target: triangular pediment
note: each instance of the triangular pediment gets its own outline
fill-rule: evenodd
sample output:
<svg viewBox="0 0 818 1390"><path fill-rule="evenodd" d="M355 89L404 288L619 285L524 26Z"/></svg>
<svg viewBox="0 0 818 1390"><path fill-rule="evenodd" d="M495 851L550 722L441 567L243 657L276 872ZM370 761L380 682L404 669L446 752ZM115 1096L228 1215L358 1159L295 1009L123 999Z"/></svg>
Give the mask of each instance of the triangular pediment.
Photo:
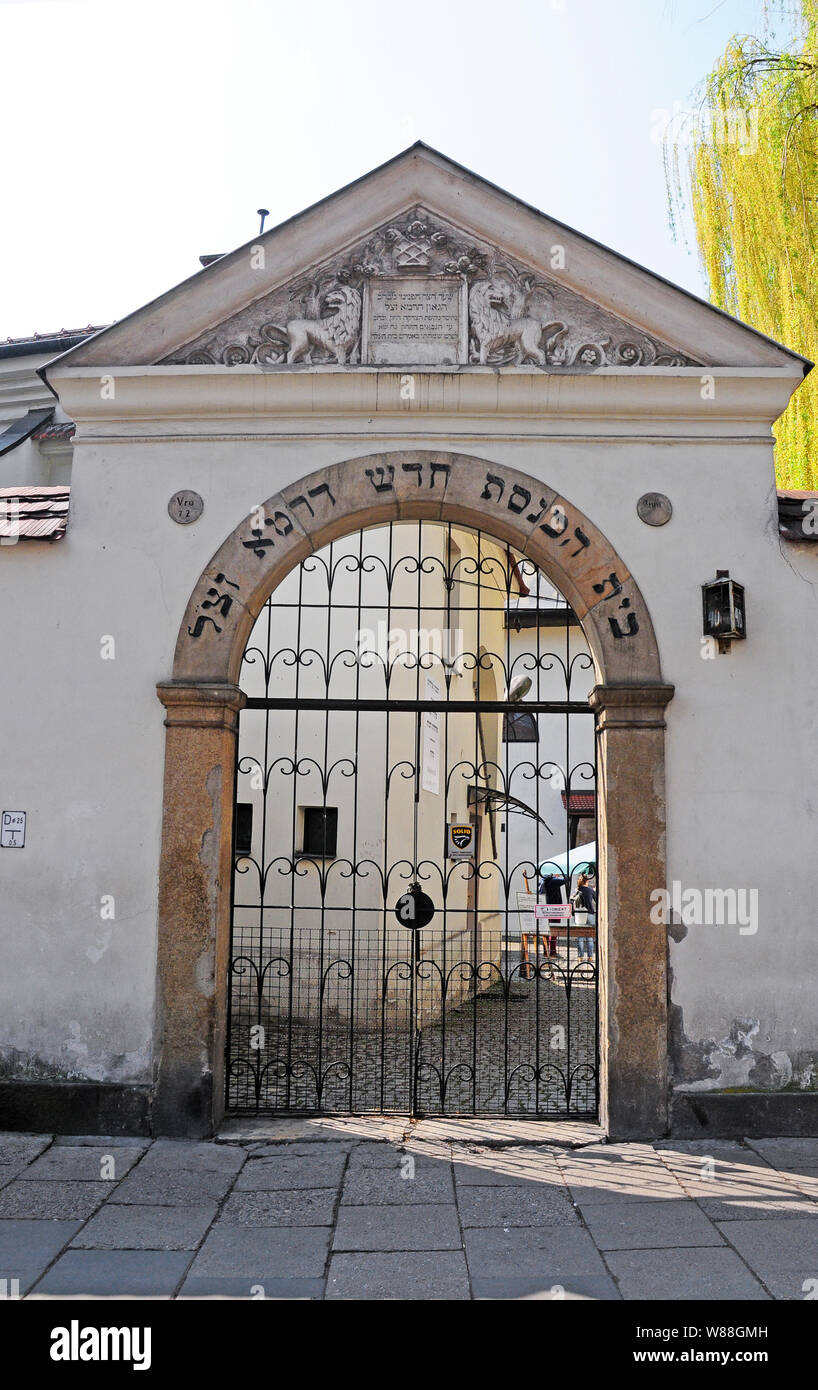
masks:
<svg viewBox="0 0 818 1390"><path fill-rule="evenodd" d="M167 365L238 364L282 365L298 363L344 365L533 365L554 370L589 371L602 366L694 366L693 359L619 318L484 239L468 233L417 204L370 234L251 304L162 359ZM555 247L553 257L559 264L563 254Z"/></svg>
<svg viewBox="0 0 818 1390"><path fill-rule="evenodd" d="M532 208L423 145L416 145L366 176L213 263L154 302L63 355L50 371L71 367L249 365L272 371L286 366L523 365L551 372L591 372L604 368L723 366L801 369L805 359L632 262Z"/></svg>

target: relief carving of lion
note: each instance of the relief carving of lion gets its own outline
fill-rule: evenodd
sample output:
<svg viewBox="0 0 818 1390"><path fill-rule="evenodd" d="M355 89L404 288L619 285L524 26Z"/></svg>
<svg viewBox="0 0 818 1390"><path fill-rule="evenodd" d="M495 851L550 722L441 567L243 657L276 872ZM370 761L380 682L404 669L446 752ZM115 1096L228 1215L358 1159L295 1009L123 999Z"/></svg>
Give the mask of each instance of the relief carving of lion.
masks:
<svg viewBox="0 0 818 1390"><path fill-rule="evenodd" d="M511 287L498 280L479 280L473 285L469 294L469 311L470 333L473 345L471 360L485 365L491 357L512 350L514 360L519 364L532 361L541 366L546 366L546 355L541 345L546 325L543 321L528 314L516 313L515 295ZM549 325L555 329L563 325Z"/></svg>
<svg viewBox="0 0 818 1390"><path fill-rule="evenodd" d="M321 319L293 319L286 324L286 334L289 345L286 360L289 364L305 360L314 348L322 349L330 353L338 364L343 365L354 359L360 332L361 314L361 296L354 287L346 285L339 285L328 292L323 302L325 309L331 312Z"/></svg>

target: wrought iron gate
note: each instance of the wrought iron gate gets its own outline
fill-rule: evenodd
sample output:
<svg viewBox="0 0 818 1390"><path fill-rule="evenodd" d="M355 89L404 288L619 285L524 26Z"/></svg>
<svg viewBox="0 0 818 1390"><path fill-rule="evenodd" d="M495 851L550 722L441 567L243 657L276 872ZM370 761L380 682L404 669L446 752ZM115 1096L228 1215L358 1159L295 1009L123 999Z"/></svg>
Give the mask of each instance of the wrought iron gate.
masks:
<svg viewBox="0 0 818 1390"><path fill-rule="evenodd" d="M226 1069L228 1110L595 1116L598 1097L597 965L594 924L566 914L582 871L595 887L595 735L587 694L594 676L581 628L568 606L532 565L486 534L439 522L413 521L365 530L306 559L271 596L258 619L244 656L234 824L234 871ZM586 852L571 852L584 814Z"/></svg>

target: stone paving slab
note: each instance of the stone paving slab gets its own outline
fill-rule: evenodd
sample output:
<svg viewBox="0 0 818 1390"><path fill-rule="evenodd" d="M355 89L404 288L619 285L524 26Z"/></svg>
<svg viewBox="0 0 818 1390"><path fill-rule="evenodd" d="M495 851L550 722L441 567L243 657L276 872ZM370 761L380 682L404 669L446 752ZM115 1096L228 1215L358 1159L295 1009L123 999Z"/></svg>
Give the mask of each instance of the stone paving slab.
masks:
<svg viewBox="0 0 818 1390"><path fill-rule="evenodd" d="M0 1164L29 1164L52 1143L50 1136L1 1133L0 1138Z"/></svg>
<svg viewBox="0 0 818 1390"><path fill-rule="evenodd" d="M308 1157L314 1160L329 1160L342 1158L354 1150L355 1144L352 1140L315 1139L307 1142L288 1142L285 1149L280 1143L268 1143L247 1145L248 1159L253 1160L262 1158L287 1156L301 1158Z"/></svg>
<svg viewBox="0 0 818 1390"><path fill-rule="evenodd" d="M788 1171L781 1174L791 1188L818 1202L818 1169L811 1170L804 1168L797 1171Z"/></svg>
<svg viewBox="0 0 818 1390"><path fill-rule="evenodd" d="M530 1230L520 1228L500 1229L469 1229L464 1232L466 1256L472 1279L505 1279L513 1274L515 1278L533 1279L544 1289L566 1284L580 1277L593 1276L604 1279L606 1274L605 1263L587 1231L578 1225L542 1227Z"/></svg>
<svg viewBox="0 0 818 1390"><path fill-rule="evenodd" d="M472 1291L474 1299L485 1300L523 1300L574 1301L620 1301L622 1296L610 1274L566 1276L566 1283L555 1282L544 1288L544 1281L531 1277L521 1277L512 1272L505 1276L487 1277L480 1276L472 1279Z"/></svg>
<svg viewBox="0 0 818 1390"><path fill-rule="evenodd" d="M19 1279L21 1295L30 1289L63 1248L81 1227L82 1222L78 1220L45 1221L38 1219L0 1219L0 1279Z"/></svg>
<svg viewBox="0 0 818 1390"><path fill-rule="evenodd" d="M489 1149L482 1147L471 1151L460 1146L451 1150L456 1183L463 1186L518 1185L516 1186L551 1184L563 1189L564 1184L560 1169L552 1152L539 1149Z"/></svg>
<svg viewBox="0 0 818 1390"><path fill-rule="evenodd" d="M323 1277L268 1278L263 1285L256 1279L251 1284L245 1276L234 1276L191 1274L185 1281L178 1297L184 1299L318 1300L323 1299L325 1284Z"/></svg>
<svg viewBox="0 0 818 1390"><path fill-rule="evenodd" d="M304 1158L275 1157L248 1161L237 1179L235 1191L281 1190L336 1187L340 1185L344 1170L345 1159L341 1157L331 1160Z"/></svg>
<svg viewBox="0 0 818 1390"><path fill-rule="evenodd" d="M192 1250L197 1246L214 1220L217 1210L215 1202L196 1206L128 1206L109 1203L90 1220L72 1242L73 1248L181 1250Z"/></svg>
<svg viewBox="0 0 818 1390"><path fill-rule="evenodd" d="M633 1202L621 1204L589 1202L582 1198L580 1205L582 1216L594 1241L600 1250L717 1246L723 1243L719 1231L692 1200L681 1198L664 1201Z"/></svg>
<svg viewBox="0 0 818 1390"><path fill-rule="evenodd" d="M576 1202L613 1203L642 1202L649 1200L663 1201L683 1198L685 1193L675 1175L668 1170L649 1146L613 1146L597 1147L557 1157L557 1166Z"/></svg>
<svg viewBox="0 0 818 1390"><path fill-rule="evenodd" d="M64 1135L58 1135L53 1138L53 1147L69 1147L88 1146L96 1148L102 1148L107 1151L113 1148L135 1148L144 1151L148 1149L152 1143L151 1139L128 1136L108 1136L90 1135L86 1136Z"/></svg>
<svg viewBox="0 0 818 1390"><path fill-rule="evenodd" d="M342 1191L341 1200L343 1205L389 1205L454 1203L454 1189L450 1164L415 1163L413 1168L359 1167L347 1173Z"/></svg>
<svg viewBox="0 0 818 1390"><path fill-rule="evenodd" d="M382 1143L364 1141L354 1148L349 1159L349 1172L364 1167L389 1168L398 1169L407 1151L405 1145L388 1142Z"/></svg>
<svg viewBox="0 0 818 1390"><path fill-rule="evenodd" d="M180 1283L191 1258L189 1251L141 1250L73 1250L67 1250L37 1284L33 1293L66 1296L108 1297L128 1295L138 1297L171 1297Z"/></svg>
<svg viewBox="0 0 818 1390"><path fill-rule="evenodd" d="M247 1157L246 1150L240 1145L221 1146L211 1143L159 1139L154 1141L139 1166L144 1173L170 1169L177 1171L181 1169L192 1172L213 1172L234 1174L240 1170Z"/></svg>
<svg viewBox="0 0 818 1390"><path fill-rule="evenodd" d="M11 1218L26 1218L46 1220L88 1219L111 1194L113 1185L107 1182L57 1181L22 1181L18 1179L0 1191L0 1220Z"/></svg>
<svg viewBox="0 0 818 1390"><path fill-rule="evenodd" d="M696 1198L698 1207L714 1222L729 1222L737 1220L751 1220L807 1218L818 1218L818 1204L792 1190L791 1195L731 1194L722 1197Z"/></svg>
<svg viewBox="0 0 818 1390"><path fill-rule="evenodd" d="M492 1187L463 1187L458 1194L458 1206L462 1227L532 1227L576 1224L580 1220L577 1211L564 1191L542 1187L538 1190L529 1188L492 1186Z"/></svg>
<svg viewBox="0 0 818 1390"><path fill-rule="evenodd" d="M196 1205L210 1201L217 1203L223 1199L232 1187L235 1177L234 1173L207 1170L197 1171L176 1171L169 1167L157 1169L143 1169L141 1165L127 1176L116 1188L116 1193L112 1200L119 1204L160 1205Z"/></svg>
<svg viewBox="0 0 818 1390"><path fill-rule="evenodd" d="M332 1232L327 1228L302 1228L295 1240L290 1230L272 1227L240 1230L226 1222L220 1222L212 1228L193 1262L183 1291L191 1292L193 1280L221 1278L244 1281L248 1298L254 1285L261 1285L266 1289L277 1280L297 1278L323 1278Z"/></svg>
<svg viewBox="0 0 818 1390"><path fill-rule="evenodd" d="M361 1254L347 1253L333 1254L330 1265L326 1294L327 1299L422 1300L468 1300L470 1296L467 1267L462 1251L413 1251Z"/></svg>
<svg viewBox="0 0 818 1390"><path fill-rule="evenodd" d="M777 1276L784 1276L803 1271L803 1279L815 1279L814 1293L818 1295L818 1219L810 1218L736 1220L719 1226L726 1238L765 1285L771 1287Z"/></svg>
<svg viewBox="0 0 818 1390"><path fill-rule="evenodd" d="M801 1167L818 1169L818 1137L806 1138L772 1138L752 1139L747 1141L748 1145L774 1166L783 1169L792 1169L796 1171Z"/></svg>
<svg viewBox="0 0 818 1390"><path fill-rule="evenodd" d="M144 1152L143 1147L127 1146L105 1146L98 1143L94 1145L68 1145L52 1147L28 1166L24 1175L29 1179L64 1181L68 1180L97 1182L108 1172L115 1181L123 1178L142 1157Z"/></svg>
<svg viewBox="0 0 818 1390"><path fill-rule="evenodd" d="M234 1225L255 1227L262 1226L288 1227L333 1226L337 1196L337 1188L287 1191L258 1191L235 1193L229 1197L222 1209L220 1221Z"/></svg>
<svg viewBox="0 0 818 1390"><path fill-rule="evenodd" d="M815 1301L818 1297L818 1270L812 1265L791 1266L785 1269L766 1267L760 1277L773 1299L788 1301Z"/></svg>
<svg viewBox="0 0 818 1390"><path fill-rule="evenodd" d="M616 1250L606 1255L606 1262L617 1281L624 1300L688 1301L709 1300L764 1300L769 1298L761 1285L733 1250L718 1248L642 1250Z"/></svg>
<svg viewBox="0 0 818 1390"><path fill-rule="evenodd" d="M818 1202L811 1202L810 1197L818 1197L818 1182L804 1189L795 1175L775 1170L758 1154L741 1145L710 1145L710 1153L688 1154L663 1150L662 1154L687 1195L695 1199L702 1210L713 1220L758 1219L774 1216L784 1217L818 1215Z"/></svg>
<svg viewBox="0 0 818 1390"><path fill-rule="evenodd" d="M663 1147L659 1152L663 1163L691 1195L714 1196L719 1189L748 1195L754 1192L777 1190L786 1193L788 1186L788 1177L774 1168L758 1153L740 1144L715 1143L692 1152Z"/></svg>
<svg viewBox="0 0 818 1390"><path fill-rule="evenodd" d="M462 1250L462 1243L455 1205L440 1205L422 1207L398 1206L343 1206L339 1209L333 1244L333 1251L431 1251Z"/></svg>
<svg viewBox="0 0 818 1390"><path fill-rule="evenodd" d="M0 1266L3 1272L18 1259L34 1264L41 1259L50 1261L83 1224L78 1220L46 1221L35 1219L5 1219L0 1222Z"/></svg>
<svg viewBox="0 0 818 1390"><path fill-rule="evenodd" d="M0 1190L16 1179L21 1172L25 1171L26 1164L22 1163L8 1163L4 1164L0 1164Z"/></svg>

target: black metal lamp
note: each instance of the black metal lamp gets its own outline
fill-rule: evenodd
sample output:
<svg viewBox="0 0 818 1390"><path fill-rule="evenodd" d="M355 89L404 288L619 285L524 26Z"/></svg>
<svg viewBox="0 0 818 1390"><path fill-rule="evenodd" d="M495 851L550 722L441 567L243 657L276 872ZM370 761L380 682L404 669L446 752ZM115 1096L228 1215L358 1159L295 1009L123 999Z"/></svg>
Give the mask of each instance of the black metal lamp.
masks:
<svg viewBox="0 0 818 1390"><path fill-rule="evenodd" d="M717 570L715 580L702 586L703 606L703 629L704 635L718 640L720 652L729 651L731 641L746 639L746 627L744 586L729 577L729 571Z"/></svg>

